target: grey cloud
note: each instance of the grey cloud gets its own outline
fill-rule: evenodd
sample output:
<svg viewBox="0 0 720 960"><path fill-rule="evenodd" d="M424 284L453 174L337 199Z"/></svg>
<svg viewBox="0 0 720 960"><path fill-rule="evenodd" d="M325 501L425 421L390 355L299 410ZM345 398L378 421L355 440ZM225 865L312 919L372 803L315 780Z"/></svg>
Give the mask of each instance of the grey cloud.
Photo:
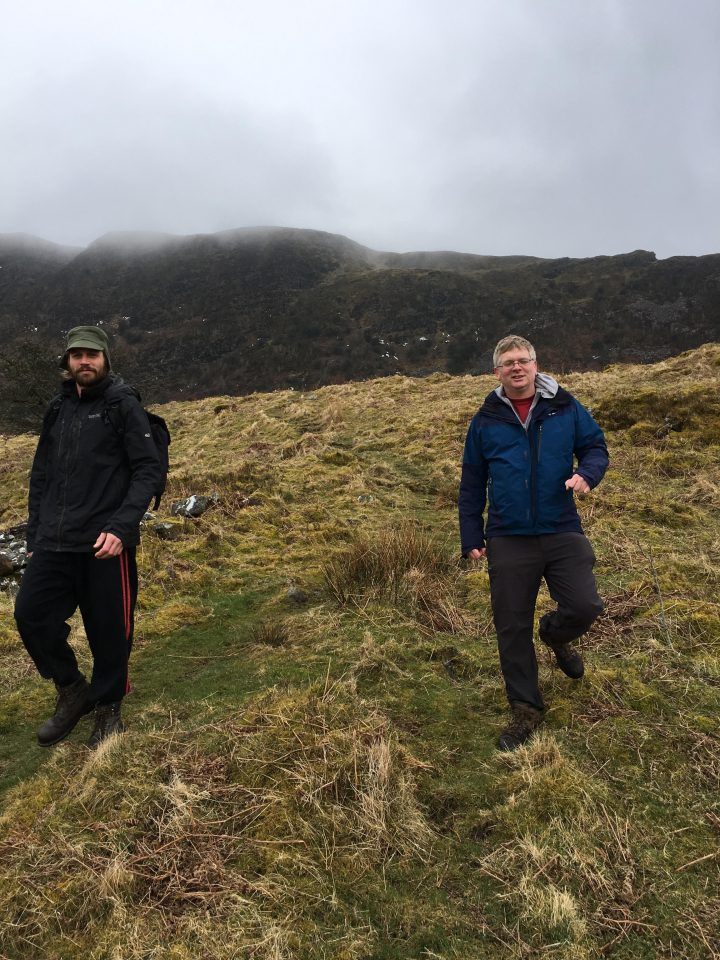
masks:
<svg viewBox="0 0 720 960"><path fill-rule="evenodd" d="M718 248L716 224L720 214L720 79L717 62L720 10L714 0L632 0L516 2L420 0L270 1L263 6L212 0L201 8L162 0L128 0L112 17L107 7L79 0L61 6L33 2L8 14L9 33L0 42L0 67L14 83L3 85L0 115L9 148L0 159L0 230L23 230L66 242L85 242L112 228L196 232L265 222L333 230L382 249L452 248L477 252L583 256L649 246L661 256L710 252Z"/></svg>
<svg viewBox="0 0 720 960"><path fill-rule="evenodd" d="M328 203L333 193L332 163L304 118L277 114L259 115L250 104L240 102L231 110L191 94L177 98L169 88L148 87L140 75L126 80L121 92L112 84L88 97L84 92L92 88L92 77L83 74L54 89L45 126L26 129L22 120L9 133L14 143L23 144L5 170L4 220L14 229L47 233L46 222L63 223L63 240L85 242L110 229L153 229L179 232L311 218ZM62 105L75 104L73 111Z"/></svg>

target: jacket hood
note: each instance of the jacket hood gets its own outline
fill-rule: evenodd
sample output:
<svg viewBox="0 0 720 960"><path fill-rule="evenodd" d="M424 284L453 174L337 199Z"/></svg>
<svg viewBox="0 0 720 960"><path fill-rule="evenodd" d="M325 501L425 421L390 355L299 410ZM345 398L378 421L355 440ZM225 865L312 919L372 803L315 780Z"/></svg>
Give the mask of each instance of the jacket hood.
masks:
<svg viewBox="0 0 720 960"><path fill-rule="evenodd" d="M545 399L551 399L555 397L558 391L559 386L556 380L548 374L538 373L535 378L535 386L536 394L538 393ZM501 400L505 398L502 385L500 385L493 391Z"/></svg>

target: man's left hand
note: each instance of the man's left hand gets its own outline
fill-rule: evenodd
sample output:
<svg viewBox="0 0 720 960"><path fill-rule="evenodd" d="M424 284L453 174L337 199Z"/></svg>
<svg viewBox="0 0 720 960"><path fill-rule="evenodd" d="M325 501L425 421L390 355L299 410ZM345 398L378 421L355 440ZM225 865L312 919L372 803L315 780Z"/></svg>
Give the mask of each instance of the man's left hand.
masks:
<svg viewBox="0 0 720 960"><path fill-rule="evenodd" d="M123 550L123 543L118 537L108 532L102 532L99 536L93 547L96 551L95 557L98 559L108 559L120 555Z"/></svg>
<svg viewBox="0 0 720 960"><path fill-rule="evenodd" d="M572 477L565 482L565 488L583 496L590 492L590 487L584 478L575 472Z"/></svg>

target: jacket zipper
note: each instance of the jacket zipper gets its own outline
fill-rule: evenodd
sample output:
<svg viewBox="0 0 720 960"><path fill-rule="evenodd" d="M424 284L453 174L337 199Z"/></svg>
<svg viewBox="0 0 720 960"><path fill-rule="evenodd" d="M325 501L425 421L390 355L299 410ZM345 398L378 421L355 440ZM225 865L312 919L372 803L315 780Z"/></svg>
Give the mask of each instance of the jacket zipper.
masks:
<svg viewBox="0 0 720 960"><path fill-rule="evenodd" d="M540 444L535 442L536 433L533 429L533 425L531 423L528 432L528 441L530 445L530 519L534 528L537 521L537 507L536 503L537 481L537 463L540 457ZM534 451L533 447L537 448Z"/></svg>
<svg viewBox="0 0 720 960"><path fill-rule="evenodd" d="M71 470L77 459L79 451L81 422L79 404L73 411L73 417L70 430L69 448L65 463L65 484L63 496L63 504L60 517L58 524L58 550L62 550L62 529L67 502L67 492Z"/></svg>
<svg viewBox="0 0 720 960"><path fill-rule="evenodd" d="M62 529L67 497L67 484L63 493L63 502L57 525L57 537L58 545L57 550L61 550L62 546ZM58 440L58 466L61 473L63 460L62 455L65 429L65 415L63 411L60 423L60 434Z"/></svg>

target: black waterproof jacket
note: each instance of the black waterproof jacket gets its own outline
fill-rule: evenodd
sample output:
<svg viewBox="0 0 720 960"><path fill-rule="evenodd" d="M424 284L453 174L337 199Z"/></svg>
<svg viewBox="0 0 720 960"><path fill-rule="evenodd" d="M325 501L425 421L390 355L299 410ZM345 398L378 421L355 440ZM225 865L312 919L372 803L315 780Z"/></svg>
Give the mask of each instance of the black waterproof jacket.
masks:
<svg viewBox="0 0 720 960"><path fill-rule="evenodd" d="M126 548L139 544L139 525L157 486L162 471L147 418L133 390L112 374L96 384L78 394L74 381L64 382L57 408L46 416L31 471L29 497L28 552L37 549L74 552L91 552L100 532L109 532L118 537ZM120 430L108 415L108 396L118 405Z"/></svg>

